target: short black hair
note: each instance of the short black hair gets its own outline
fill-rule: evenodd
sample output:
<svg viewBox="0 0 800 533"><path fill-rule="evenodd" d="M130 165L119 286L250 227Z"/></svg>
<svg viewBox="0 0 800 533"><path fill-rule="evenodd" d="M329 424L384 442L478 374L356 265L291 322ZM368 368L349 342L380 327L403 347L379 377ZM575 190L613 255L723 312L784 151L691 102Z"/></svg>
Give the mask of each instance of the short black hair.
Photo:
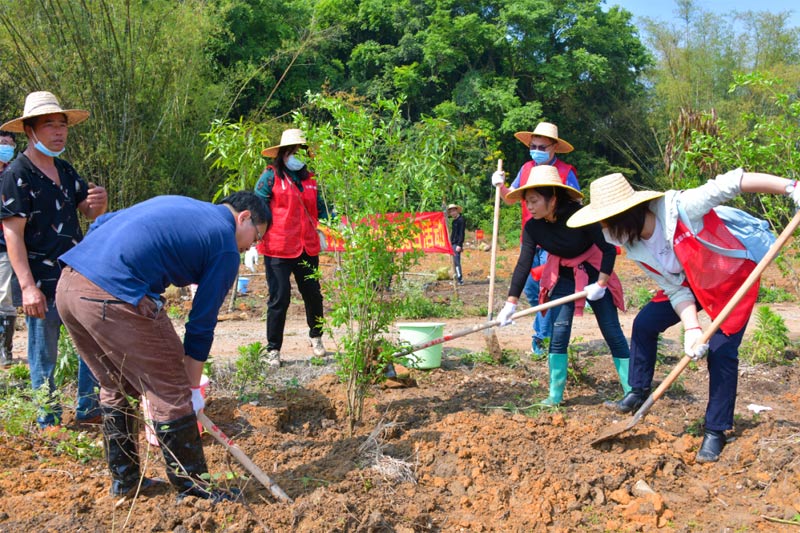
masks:
<svg viewBox="0 0 800 533"><path fill-rule="evenodd" d="M16 142L16 136L14 132L4 130L0 130L0 137L9 137Z"/></svg>
<svg viewBox="0 0 800 533"><path fill-rule="evenodd" d="M565 188L553 186L542 186L526 190L521 200L524 202L529 190L533 190L542 196L548 202L552 197L556 197L556 204L554 212L555 219L561 219L570 216L574 211L572 207L575 204L580 204L580 200L573 198Z"/></svg>
<svg viewBox="0 0 800 533"><path fill-rule="evenodd" d="M257 225L266 223L268 230L272 223L272 216L271 211L268 205L263 199L252 192L246 191L237 191L227 196L218 202L221 204L229 204L236 212L241 212L246 210L250 211L253 222Z"/></svg>

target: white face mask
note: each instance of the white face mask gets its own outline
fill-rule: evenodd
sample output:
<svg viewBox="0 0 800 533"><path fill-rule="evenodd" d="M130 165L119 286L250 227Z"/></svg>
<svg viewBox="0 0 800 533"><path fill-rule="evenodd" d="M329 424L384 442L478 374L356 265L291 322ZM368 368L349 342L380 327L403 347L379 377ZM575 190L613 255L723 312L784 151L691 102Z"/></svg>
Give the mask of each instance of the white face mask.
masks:
<svg viewBox="0 0 800 533"><path fill-rule="evenodd" d="M304 163L295 157L295 155L291 155L285 160L285 164L288 169L293 171L297 171L303 168Z"/></svg>
<svg viewBox="0 0 800 533"><path fill-rule="evenodd" d="M602 228L602 232L606 242L616 246L624 246L627 241L627 239L624 241L619 241L614 238L610 233L609 228Z"/></svg>

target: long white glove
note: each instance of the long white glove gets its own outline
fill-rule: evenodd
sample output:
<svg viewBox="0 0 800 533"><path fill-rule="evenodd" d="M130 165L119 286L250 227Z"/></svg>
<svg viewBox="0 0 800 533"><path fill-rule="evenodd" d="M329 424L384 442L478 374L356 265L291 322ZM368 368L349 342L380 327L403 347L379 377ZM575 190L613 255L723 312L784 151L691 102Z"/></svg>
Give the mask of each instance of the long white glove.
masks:
<svg viewBox="0 0 800 533"><path fill-rule="evenodd" d="M191 387L191 397L192 405L193 409L196 414L203 410L205 406L205 401L202 395L200 387Z"/></svg>
<svg viewBox="0 0 800 533"><path fill-rule="evenodd" d="M499 321L501 327L509 325L513 323L511 316L516 312L517 305L507 301L497 317L497 321Z"/></svg>
<svg viewBox="0 0 800 533"><path fill-rule="evenodd" d="M590 301L595 301L601 299L605 295L606 291L606 287L601 286L597 283L593 283L588 285L583 288L587 293L586 299Z"/></svg>
<svg viewBox="0 0 800 533"><path fill-rule="evenodd" d="M693 328L685 331L684 336L684 350L686 355L694 361L698 361L704 357L709 348L709 344L702 344L695 346L695 344L703 335L703 331L699 328Z"/></svg>
<svg viewBox="0 0 800 533"><path fill-rule="evenodd" d="M248 269L252 272L256 271L255 267L258 263L258 258L259 254L255 246L251 246L245 254L244 259L245 264Z"/></svg>
<svg viewBox="0 0 800 533"><path fill-rule="evenodd" d="M501 170L497 170L492 174L491 179L492 185L496 187L501 186L505 183L505 172Z"/></svg>
<svg viewBox="0 0 800 533"><path fill-rule="evenodd" d="M797 208L800 208L800 183L797 182L799 181L795 181L794 184L795 186L793 191L790 196L794 203Z"/></svg>

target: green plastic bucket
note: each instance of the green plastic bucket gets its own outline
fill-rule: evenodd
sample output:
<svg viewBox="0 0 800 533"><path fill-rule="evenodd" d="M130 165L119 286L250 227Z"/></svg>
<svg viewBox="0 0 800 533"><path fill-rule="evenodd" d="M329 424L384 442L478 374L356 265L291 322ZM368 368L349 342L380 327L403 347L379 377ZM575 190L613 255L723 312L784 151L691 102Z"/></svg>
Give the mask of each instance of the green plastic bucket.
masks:
<svg viewBox="0 0 800 533"><path fill-rule="evenodd" d="M400 339L407 342L412 345L419 344L444 337L443 336L443 330L446 323L436 322L406 322L402 323L397 323ZM441 365L442 351L442 344L438 344L411 353L405 357L406 366L418 369L426 369L439 368Z"/></svg>

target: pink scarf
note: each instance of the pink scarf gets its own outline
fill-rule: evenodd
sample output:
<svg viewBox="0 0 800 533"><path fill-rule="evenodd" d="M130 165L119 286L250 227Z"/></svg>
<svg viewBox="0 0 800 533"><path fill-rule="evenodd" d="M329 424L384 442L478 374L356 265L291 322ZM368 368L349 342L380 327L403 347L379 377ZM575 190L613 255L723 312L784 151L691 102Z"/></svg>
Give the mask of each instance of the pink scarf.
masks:
<svg viewBox="0 0 800 533"><path fill-rule="evenodd" d="M546 303L550 298L550 293L558 281L560 265L573 268L575 284L575 292L582 292L588 283L588 275L584 268L578 268L582 263L587 262L599 271L602 259L602 252L594 243L587 251L573 258L563 258L549 253L540 282L539 304ZM622 285L616 273L612 273L608 281L608 288L611 292L614 305L619 309L625 312L625 306ZM582 316L585 305L585 297L575 301L575 316ZM547 312L543 311L543 315Z"/></svg>

